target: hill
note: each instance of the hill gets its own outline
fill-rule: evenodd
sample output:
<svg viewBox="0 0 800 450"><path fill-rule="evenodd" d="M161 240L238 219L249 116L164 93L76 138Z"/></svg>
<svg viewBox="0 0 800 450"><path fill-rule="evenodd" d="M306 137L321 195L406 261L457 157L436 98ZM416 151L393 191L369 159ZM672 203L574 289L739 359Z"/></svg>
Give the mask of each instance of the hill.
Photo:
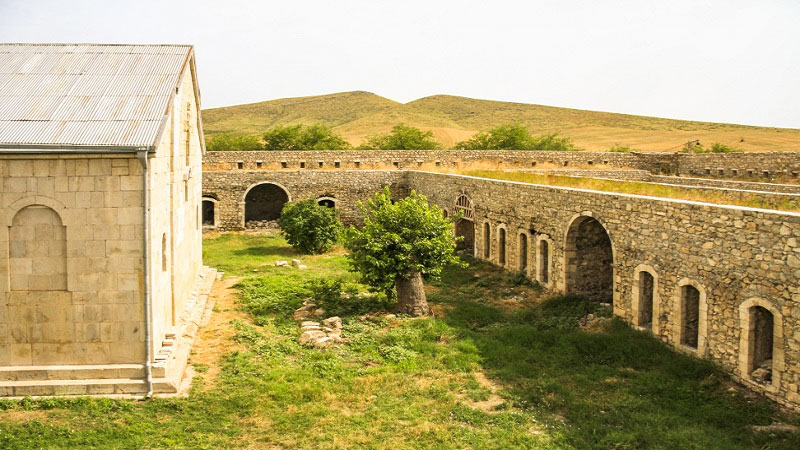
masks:
<svg viewBox="0 0 800 450"><path fill-rule="evenodd" d="M457 142L468 138L475 133L505 123L517 122L526 125L533 134L558 132L572 138L578 147L593 151L604 151L616 144L633 147L642 151L677 151L686 141L698 139L707 146L714 142L720 142L750 151L800 151L800 130L680 120L581 110L540 105L475 99L445 95L430 96L404 104L365 91L357 91L327 95L282 99L250 104L203 110L204 127L208 136L223 132L246 133L259 133L275 125L325 123L354 145L361 143L365 137L390 130L396 124L403 123L432 131L437 139L448 147Z"/></svg>

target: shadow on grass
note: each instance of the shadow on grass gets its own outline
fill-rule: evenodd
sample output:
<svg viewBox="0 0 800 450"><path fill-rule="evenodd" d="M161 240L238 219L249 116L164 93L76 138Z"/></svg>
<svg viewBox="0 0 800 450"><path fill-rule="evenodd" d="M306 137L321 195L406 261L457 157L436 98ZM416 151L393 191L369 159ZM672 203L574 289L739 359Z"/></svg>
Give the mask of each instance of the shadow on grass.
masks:
<svg viewBox="0 0 800 450"><path fill-rule="evenodd" d="M303 254L295 251L292 247L288 247L284 245L256 245L230 251L232 254L238 256L257 256L261 257L278 256L304 256Z"/></svg>
<svg viewBox="0 0 800 450"><path fill-rule="evenodd" d="M449 269L437 284L440 289L430 295L431 302L447 305L447 314L442 320L477 347L481 359L480 366L487 376L505 387L515 407L533 412L541 422L565 429L563 445L579 448L800 448L800 433L757 433L750 428L754 425L768 425L776 421L798 423L797 417L785 417L767 400L735 389L727 376L709 362L676 353L649 334L633 330L619 319L610 320L599 332L587 333L577 327L578 320L597 306L579 297L554 297L539 306L511 311L499 309L473 286L481 280L467 275L486 264L470 260L473 269ZM502 291L507 278L499 274L492 289Z"/></svg>

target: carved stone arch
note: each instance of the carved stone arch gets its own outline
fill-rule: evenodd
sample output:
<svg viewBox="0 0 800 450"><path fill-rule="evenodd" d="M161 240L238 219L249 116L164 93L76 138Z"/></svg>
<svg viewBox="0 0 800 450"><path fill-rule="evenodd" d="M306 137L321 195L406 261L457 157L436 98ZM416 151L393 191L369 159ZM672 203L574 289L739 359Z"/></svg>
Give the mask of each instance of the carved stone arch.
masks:
<svg viewBox="0 0 800 450"><path fill-rule="evenodd" d="M292 197L288 189L281 184L273 181L261 181L252 184L245 190L241 198L240 204L241 218L241 225L244 229L248 220L276 220L280 214L280 210L285 203L292 201ZM261 186L272 186L271 192L264 192L262 196L256 195L261 193L255 190L262 190ZM276 197L271 201L267 198L262 198L268 195ZM248 198L250 198L250 205L248 205Z"/></svg>
<svg viewBox="0 0 800 450"><path fill-rule="evenodd" d="M631 311L632 309L632 322L634 326L640 329L651 331L654 335L658 335L660 330L660 318L659 279L657 271L650 264L640 264L634 269L633 278ZM643 320L645 315L650 316L650 322ZM649 274L649 282L643 274Z"/></svg>
<svg viewBox="0 0 800 450"><path fill-rule="evenodd" d="M604 222L590 211L584 211L571 217L566 228L563 244L564 251L562 264L563 270L562 286L565 293L572 293L585 296L597 300L607 300L612 302L615 314L619 314L621 310L617 292L614 285L616 276L616 252L613 237ZM591 246L584 247L583 238L596 240L598 242L590 242ZM592 271L587 270L586 264L591 266Z"/></svg>
<svg viewBox="0 0 800 450"><path fill-rule="evenodd" d="M55 211L60 217L64 226L74 225L76 223L74 215L69 213L65 205L57 200L44 196L29 196L17 200L9 205L7 208L6 221L5 226L11 226L13 219L20 210L28 206L35 205L46 206Z"/></svg>
<svg viewBox="0 0 800 450"><path fill-rule="evenodd" d="M328 195L316 198L316 203L319 205L329 207L337 210L338 205L338 201L335 197Z"/></svg>
<svg viewBox="0 0 800 450"><path fill-rule="evenodd" d="M698 282L689 278L684 278L679 281L674 293L673 308L673 316L674 320L673 329L674 343L677 348L694 353L701 357L705 357L707 350L707 317L708 309L706 289ZM697 317L697 345L694 347L685 344L688 337L687 333L692 330L690 321L694 321L695 311L688 311L685 307L686 302L693 299L685 298L688 294L687 286L696 289L698 293L698 304L696 313Z"/></svg>
<svg viewBox="0 0 800 450"><path fill-rule="evenodd" d="M770 301L760 298L753 297L742 302L739 306L739 320L740 330L738 371L741 379L750 384L774 393L779 391L783 372L785 371L785 346L783 318L780 308ZM772 379L770 384L762 384L755 381L751 376L752 366L755 349L755 341L756 323L754 323L754 315L752 310L757 307L761 307L771 313L773 322L772 333Z"/></svg>
<svg viewBox="0 0 800 450"><path fill-rule="evenodd" d="M503 267L507 267L510 259L508 253L509 242L508 231L508 226L504 223L500 223L496 225L496 238L497 250L495 253L496 258L494 262Z"/></svg>
<svg viewBox="0 0 800 450"><path fill-rule="evenodd" d="M492 255L492 225L491 221L487 219L483 223L481 229L481 238L482 250L481 255L486 261L491 261Z"/></svg>
<svg viewBox="0 0 800 450"><path fill-rule="evenodd" d="M531 256L534 248L533 238L529 230L524 228L518 228L516 239L517 244L516 249L516 254L517 260L516 269L523 272L530 277L535 273L535 265Z"/></svg>
<svg viewBox="0 0 800 450"><path fill-rule="evenodd" d="M553 240L548 234L539 234L536 239L536 243L535 247L536 257L535 279L544 287L551 287L553 284L553 259L552 255L553 249Z"/></svg>
<svg viewBox="0 0 800 450"><path fill-rule="evenodd" d="M454 205L454 212L461 212L462 216L462 219L467 220L474 221L474 204L470 198L464 193L461 193L456 199Z"/></svg>
<svg viewBox="0 0 800 450"><path fill-rule="evenodd" d="M219 200L213 196L203 195L202 200L202 225L205 227L210 227L217 228L219 225Z"/></svg>

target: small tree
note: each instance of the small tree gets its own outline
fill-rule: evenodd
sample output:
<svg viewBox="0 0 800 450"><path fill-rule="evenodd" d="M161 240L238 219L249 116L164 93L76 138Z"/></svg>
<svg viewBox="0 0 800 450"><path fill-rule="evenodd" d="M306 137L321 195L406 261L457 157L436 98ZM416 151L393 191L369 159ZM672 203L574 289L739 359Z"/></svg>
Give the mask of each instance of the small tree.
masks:
<svg viewBox="0 0 800 450"><path fill-rule="evenodd" d="M493 128L487 132L479 132L470 139L456 143L453 148L467 150L495 149L506 150L576 150L570 139L555 133L538 136L534 136L529 133L526 127L520 124L505 124Z"/></svg>
<svg viewBox="0 0 800 450"><path fill-rule="evenodd" d="M393 127L391 133L385 134L381 134L369 137L366 142L360 145L358 149L374 150L378 149L385 150L425 150L438 149L442 146L433 138L433 133L430 131L423 131L415 127L400 124Z"/></svg>
<svg viewBox="0 0 800 450"><path fill-rule="evenodd" d="M279 223L288 243L298 251L314 254L322 253L328 250L335 244L342 229L342 226L335 209L318 205L314 199L310 199L297 202L290 202L285 204L282 210Z"/></svg>
<svg viewBox="0 0 800 450"><path fill-rule="evenodd" d="M263 148L258 136L252 135L244 135L224 133L222 134L210 136L207 140L206 144L208 151L237 151L262 150Z"/></svg>
<svg viewBox="0 0 800 450"><path fill-rule="evenodd" d="M349 149L353 147L339 135L334 132L329 128L321 124L317 124L309 126L298 125L282 126L277 126L270 129L262 136L265 143L264 148L268 150L330 150Z"/></svg>
<svg viewBox="0 0 800 450"><path fill-rule="evenodd" d="M457 240L450 220L444 218L442 210L436 206L429 206L426 198L412 191L409 197L392 204L389 189L385 188L383 192L376 193L366 204L358 203L364 215L364 225L360 228L350 227L345 234L345 247L351 252L348 256L353 270L360 273L362 281L374 290L388 292L395 288L400 311L415 316L426 315L430 312L424 291L423 278L433 278L439 276L444 267L451 264L461 264L454 252Z"/></svg>

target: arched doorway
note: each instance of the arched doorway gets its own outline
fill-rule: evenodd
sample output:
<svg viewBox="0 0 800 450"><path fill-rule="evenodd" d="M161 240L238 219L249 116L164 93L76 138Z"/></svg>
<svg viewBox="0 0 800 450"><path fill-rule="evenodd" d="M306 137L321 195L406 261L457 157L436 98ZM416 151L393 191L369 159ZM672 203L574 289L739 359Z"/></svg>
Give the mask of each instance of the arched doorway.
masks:
<svg viewBox="0 0 800 450"><path fill-rule="evenodd" d="M466 250L470 255L474 255L474 245L475 235L474 224L472 220L461 218L456 222L455 227L456 236L460 236L464 238L457 245L457 250Z"/></svg>
<svg viewBox="0 0 800 450"><path fill-rule="evenodd" d="M284 204L290 200L288 192L280 186L273 183L265 182L251 187L246 194L244 200L245 218L245 227L257 226L257 222L272 221L277 220L280 216Z"/></svg>
<svg viewBox="0 0 800 450"><path fill-rule="evenodd" d="M213 198L209 197L203 197L202 202L202 208L201 212L202 220L202 225L205 227L217 227L217 200Z"/></svg>
<svg viewBox="0 0 800 450"><path fill-rule="evenodd" d="M613 252L611 239L602 224L593 217L584 215L575 218L569 227L566 235L565 252L565 271L566 293L583 296L591 300L611 303L613 299Z"/></svg>

